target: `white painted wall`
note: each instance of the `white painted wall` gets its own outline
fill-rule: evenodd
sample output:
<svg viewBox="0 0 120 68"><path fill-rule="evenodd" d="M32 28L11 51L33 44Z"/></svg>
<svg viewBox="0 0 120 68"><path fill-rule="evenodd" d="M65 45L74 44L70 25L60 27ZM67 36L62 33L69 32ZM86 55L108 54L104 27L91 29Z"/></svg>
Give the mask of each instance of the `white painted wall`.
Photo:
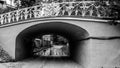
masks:
<svg viewBox="0 0 120 68"><path fill-rule="evenodd" d="M90 64L86 67L89 68L96 68L97 67L98 68L104 66L102 67L108 68L112 68L114 66L120 66L120 61L117 60L120 60L120 39L110 40L95 40L91 39L90 42L89 46L88 44L89 53L88 51L90 58Z"/></svg>

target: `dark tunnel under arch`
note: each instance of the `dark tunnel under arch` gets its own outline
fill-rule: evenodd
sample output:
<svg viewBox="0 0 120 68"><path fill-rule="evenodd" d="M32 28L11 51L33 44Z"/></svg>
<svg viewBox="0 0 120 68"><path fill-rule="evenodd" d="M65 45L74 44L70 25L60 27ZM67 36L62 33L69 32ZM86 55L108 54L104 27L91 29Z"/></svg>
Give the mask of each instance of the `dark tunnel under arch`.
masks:
<svg viewBox="0 0 120 68"><path fill-rule="evenodd" d="M32 57L32 41L36 36L41 35L48 34L52 34L50 33L60 35L64 37L69 41L70 49L70 55L69 59L75 59L76 61L75 56L77 56L79 50L82 50L83 43L82 45L82 42L80 46L79 44L80 40L85 38L89 36L89 33L84 29L78 26L71 24L63 22L44 22L46 23L42 23L31 26L27 28L20 32L16 38L16 42L15 55L15 60L23 60L23 59Z"/></svg>

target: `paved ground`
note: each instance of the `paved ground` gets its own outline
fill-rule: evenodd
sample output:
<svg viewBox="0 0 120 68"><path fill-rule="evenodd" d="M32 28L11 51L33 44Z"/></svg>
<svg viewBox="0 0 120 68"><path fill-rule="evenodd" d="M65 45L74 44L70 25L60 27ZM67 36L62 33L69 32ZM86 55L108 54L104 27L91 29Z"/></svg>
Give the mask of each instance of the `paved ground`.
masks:
<svg viewBox="0 0 120 68"><path fill-rule="evenodd" d="M47 60L33 59L28 59L30 60L19 61L21 62L16 62L2 63L0 64L0 68L82 68L80 65L74 62L70 61L66 61L60 60L62 61L58 60L57 61L55 60Z"/></svg>

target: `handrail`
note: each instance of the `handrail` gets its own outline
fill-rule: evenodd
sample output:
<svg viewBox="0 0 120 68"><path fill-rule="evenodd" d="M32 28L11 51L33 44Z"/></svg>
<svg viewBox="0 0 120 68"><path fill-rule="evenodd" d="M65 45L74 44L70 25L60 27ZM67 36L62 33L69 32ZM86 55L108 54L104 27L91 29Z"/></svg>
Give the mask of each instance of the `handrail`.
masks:
<svg viewBox="0 0 120 68"><path fill-rule="evenodd" d="M34 6L21 9L20 9L6 13L0 15L0 25L10 24L11 23L15 23L19 21L31 19L36 18L50 17L65 16L72 16L87 17L99 18L101 19L106 18L110 19L112 18L116 18L116 17L118 13L117 11L114 12L115 14L111 16L110 13L111 9L109 7L108 1L104 1L102 2L106 5L100 5L102 4L98 2L100 1L80 1L76 2L67 2L55 3L56 2L49 3L42 3L39 5Z"/></svg>

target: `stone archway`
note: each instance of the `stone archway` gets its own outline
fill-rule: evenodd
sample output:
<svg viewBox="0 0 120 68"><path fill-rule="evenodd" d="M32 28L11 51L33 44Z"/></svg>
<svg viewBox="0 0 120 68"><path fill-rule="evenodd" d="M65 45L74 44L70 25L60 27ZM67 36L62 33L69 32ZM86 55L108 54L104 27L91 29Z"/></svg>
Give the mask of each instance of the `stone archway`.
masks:
<svg viewBox="0 0 120 68"><path fill-rule="evenodd" d="M87 44L80 40L87 38L85 37L88 37L89 34L88 33L86 30L80 27L75 25L62 22L45 22L47 23L43 23L31 26L25 29L21 32L20 32L16 38L16 42L15 55L16 60L20 60L31 57L33 56L32 51L32 42L35 37L39 34L40 35L48 34L52 33L53 34L57 34L62 36L69 40L70 48L70 54L69 59L72 60L78 61L81 65L82 61L81 63L82 58L80 58L84 56L81 55L85 55L84 52L84 45ZM85 56L83 57L85 58Z"/></svg>

